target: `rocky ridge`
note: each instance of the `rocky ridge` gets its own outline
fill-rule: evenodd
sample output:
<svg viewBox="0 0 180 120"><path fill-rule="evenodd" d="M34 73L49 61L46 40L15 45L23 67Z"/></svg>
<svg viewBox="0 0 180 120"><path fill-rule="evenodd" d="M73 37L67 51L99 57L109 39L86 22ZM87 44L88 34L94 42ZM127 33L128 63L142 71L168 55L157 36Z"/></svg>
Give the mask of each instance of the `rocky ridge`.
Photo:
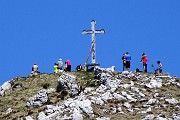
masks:
<svg viewBox="0 0 180 120"><path fill-rule="evenodd" d="M37 90L35 94L28 98L24 99L24 115L12 117L15 112L11 107L6 106L6 111L1 110L3 119L8 118L17 119L36 120L34 119L43 120L86 120L90 119L95 120L115 120L134 119L149 120L153 119L160 120L180 120L180 81L178 78L169 76L155 76L154 74L144 73L137 73L129 72L125 71L121 73L116 72L111 69L98 68L98 73L86 78L85 75L90 73L82 72L68 73L64 72L58 76L55 87L43 85L41 89ZM6 87L0 87L3 88L1 91L2 98L7 96L4 92ZM57 93L58 85L60 85L61 91ZM39 109L34 114L33 109ZM53 97L57 99L53 101ZM13 87L7 87L8 89Z"/></svg>

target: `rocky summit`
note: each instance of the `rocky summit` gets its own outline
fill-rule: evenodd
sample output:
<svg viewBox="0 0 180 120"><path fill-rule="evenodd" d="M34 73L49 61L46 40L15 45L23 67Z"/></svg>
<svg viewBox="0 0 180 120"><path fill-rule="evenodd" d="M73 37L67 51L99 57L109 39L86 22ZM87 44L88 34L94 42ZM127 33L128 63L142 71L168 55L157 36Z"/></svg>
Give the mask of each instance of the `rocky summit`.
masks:
<svg viewBox="0 0 180 120"><path fill-rule="evenodd" d="M33 76L23 77L17 77L3 84L0 89L0 119L20 120L127 120L131 119L138 120L180 120L180 79L173 76L165 75L157 76L152 73L134 72L130 72L126 71L122 72L117 72L111 69L99 68L92 72L64 72L56 74L49 74L41 73Z"/></svg>

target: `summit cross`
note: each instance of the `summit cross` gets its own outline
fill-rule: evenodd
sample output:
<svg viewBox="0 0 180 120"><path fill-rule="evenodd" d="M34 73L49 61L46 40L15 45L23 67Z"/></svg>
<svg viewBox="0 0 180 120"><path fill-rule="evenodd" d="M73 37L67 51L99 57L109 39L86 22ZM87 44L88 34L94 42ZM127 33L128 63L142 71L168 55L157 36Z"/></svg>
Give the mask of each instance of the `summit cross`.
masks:
<svg viewBox="0 0 180 120"><path fill-rule="evenodd" d="M96 21L94 20L92 20L91 23L91 30L84 30L83 29L82 34L91 34L92 36L92 41L90 51L86 60L85 64L87 64L88 60L90 56L91 53L92 55L92 64L95 64L96 62L96 34L104 34L105 32L105 30L103 29L99 30L95 30Z"/></svg>

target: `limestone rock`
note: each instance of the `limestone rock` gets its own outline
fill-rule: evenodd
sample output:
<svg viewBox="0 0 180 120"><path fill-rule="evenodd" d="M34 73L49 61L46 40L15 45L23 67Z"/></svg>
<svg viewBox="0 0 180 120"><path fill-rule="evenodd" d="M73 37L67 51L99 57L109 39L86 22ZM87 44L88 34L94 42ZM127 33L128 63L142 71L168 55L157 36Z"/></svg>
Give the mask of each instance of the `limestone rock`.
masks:
<svg viewBox="0 0 180 120"><path fill-rule="evenodd" d="M10 114L12 112L12 108L8 108L6 111L6 115Z"/></svg>
<svg viewBox="0 0 180 120"><path fill-rule="evenodd" d="M174 104L179 103L177 102L179 101L174 98L170 99L165 99L166 102L170 104Z"/></svg>
<svg viewBox="0 0 180 120"><path fill-rule="evenodd" d="M25 119L28 120L34 120L33 117L29 116L26 116Z"/></svg>
<svg viewBox="0 0 180 120"><path fill-rule="evenodd" d="M83 120L83 117L79 110L78 111L75 107L73 112L72 119L75 120Z"/></svg>
<svg viewBox="0 0 180 120"><path fill-rule="evenodd" d="M3 96L6 90L10 89L12 87L11 82L12 81L8 81L4 83L0 88L0 96Z"/></svg>

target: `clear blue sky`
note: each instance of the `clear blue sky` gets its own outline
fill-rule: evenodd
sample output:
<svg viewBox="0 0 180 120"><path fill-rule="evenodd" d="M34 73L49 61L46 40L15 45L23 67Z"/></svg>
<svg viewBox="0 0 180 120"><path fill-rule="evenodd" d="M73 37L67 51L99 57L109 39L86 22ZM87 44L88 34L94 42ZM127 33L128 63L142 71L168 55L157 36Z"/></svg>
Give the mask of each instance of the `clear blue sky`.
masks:
<svg viewBox="0 0 180 120"><path fill-rule="evenodd" d="M91 35L82 35L82 30L87 30L91 29L91 20L96 20L96 29L106 29L106 34L97 35L96 39L97 53L97 62L101 64L101 67L108 67L115 65L117 71L122 71L122 63L121 58L122 54L128 51L132 57L132 63L131 70L133 71L137 68L142 69L142 64L140 63L141 53L144 52L147 54L149 60L148 71L153 72L151 65L152 64L156 65L157 60L162 61L163 67L163 71L180 77L180 20L180 0L99 0L90 0L88 1L82 0L6 0L1 0L0 3L0 53L1 57L0 62L0 85L6 81L18 76L27 76L31 72L31 68L34 63L38 64L40 72L53 73L53 65L60 57L64 60L70 59L72 63L72 68L74 71L77 64L84 63L89 51L91 42Z"/></svg>

